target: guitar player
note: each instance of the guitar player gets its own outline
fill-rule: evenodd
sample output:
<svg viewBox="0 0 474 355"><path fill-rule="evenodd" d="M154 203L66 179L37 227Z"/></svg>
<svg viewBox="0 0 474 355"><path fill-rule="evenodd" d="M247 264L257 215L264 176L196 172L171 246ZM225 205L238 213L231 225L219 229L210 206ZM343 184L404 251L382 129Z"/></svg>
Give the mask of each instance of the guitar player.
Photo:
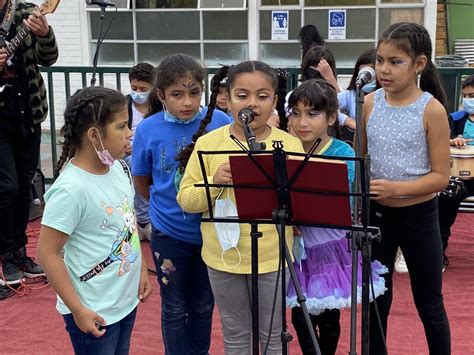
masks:
<svg viewBox="0 0 474 355"><path fill-rule="evenodd" d="M0 300L3 287L3 294L9 291L8 286L13 287L21 283L25 277L36 277L44 275L43 270L26 253L27 236L26 230L31 200L31 186L33 175L38 164L41 132L40 125L47 115L47 101L46 90L38 66L52 66L58 58L58 50L53 30L36 5L19 0L0 0L0 39L1 43L0 56L0 221L0 260L2 264L0 275ZM18 46L9 59L5 48L9 42L15 43L16 38Z"/></svg>

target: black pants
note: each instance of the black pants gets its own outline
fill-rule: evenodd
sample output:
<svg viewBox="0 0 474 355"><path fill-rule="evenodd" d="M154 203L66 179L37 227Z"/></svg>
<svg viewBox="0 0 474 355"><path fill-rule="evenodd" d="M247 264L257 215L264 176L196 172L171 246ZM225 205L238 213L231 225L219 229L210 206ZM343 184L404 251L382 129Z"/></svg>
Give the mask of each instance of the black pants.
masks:
<svg viewBox="0 0 474 355"><path fill-rule="evenodd" d="M384 275L386 282L387 291L376 300L385 337L387 333L387 322L392 300L392 278L394 261L398 246L402 249L409 272L412 292L417 310L423 324L430 354L449 355L451 350L449 322L445 310L442 293L442 248L438 220L437 197L429 201L415 205L401 208L393 208L381 206L375 202L371 202L371 224L380 227L382 239L380 243L374 243L372 250L372 260L377 259L389 269L389 273ZM379 330L374 307L372 302L370 310L370 354L384 354L383 341Z"/></svg>
<svg viewBox="0 0 474 355"><path fill-rule="evenodd" d="M317 338L322 355L335 355L340 335L340 312L337 308L331 310L327 310L321 314L316 316L310 314L311 322ZM303 355L312 355L316 354L309 331L306 325L303 312L300 307L292 307L292 323L297 333L298 339Z"/></svg>
<svg viewBox="0 0 474 355"><path fill-rule="evenodd" d="M0 255L11 252L17 251L27 244L26 229L28 221L32 190L31 186L34 173L38 164L41 135L40 125L36 126L34 132L23 134L18 118L12 118L0 117L0 231Z"/></svg>

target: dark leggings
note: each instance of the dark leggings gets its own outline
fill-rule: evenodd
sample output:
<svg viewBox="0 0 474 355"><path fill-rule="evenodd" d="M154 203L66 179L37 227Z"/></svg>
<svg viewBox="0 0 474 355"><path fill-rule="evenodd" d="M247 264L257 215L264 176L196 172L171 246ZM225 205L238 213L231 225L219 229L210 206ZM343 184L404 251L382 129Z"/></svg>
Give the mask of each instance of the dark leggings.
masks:
<svg viewBox="0 0 474 355"><path fill-rule="evenodd" d="M442 247L438 219L437 197L433 199L416 205L400 208L385 207L375 202L371 202L371 224L380 227L382 239L380 243L374 243L372 249L372 260L378 260L389 269L389 273L384 275L386 282L387 292L376 299L385 337L387 333L387 322L392 300L392 278L394 261L398 245L402 249L409 272L412 292L417 310L423 324L430 354L447 355L451 353L450 328L443 302L442 289ZM370 354L384 354L385 352L373 304L371 304L370 313Z"/></svg>
<svg viewBox="0 0 474 355"><path fill-rule="evenodd" d="M319 315L310 315L311 322L317 338L322 355L332 355L336 353L338 342L340 335L340 312L337 308L336 309L328 310ZM292 307L292 323L297 333L298 339L303 355L312 355L316 354L304 317L302 309L299 307Z"/></svg>

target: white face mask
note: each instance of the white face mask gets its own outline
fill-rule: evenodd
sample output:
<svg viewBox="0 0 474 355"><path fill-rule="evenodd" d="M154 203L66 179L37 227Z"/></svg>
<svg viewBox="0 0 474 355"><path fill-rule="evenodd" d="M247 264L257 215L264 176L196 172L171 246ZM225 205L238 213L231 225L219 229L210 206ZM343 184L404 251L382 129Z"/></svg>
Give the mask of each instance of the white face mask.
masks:
<svg viewBox="0 0 474 355"><path fill-rule="evenodd" d="M215 222L215 228L218 239L222 249L221 259L225 266L230 268L234 268L240 265L241 261L241 256L237 247L240 236L240 227L238 223L229 223ZM237 217L238 215L236 207L232 200L229 197L229 191L227 199L217 199L215 205L214 218L222 218ZM224 259L224 253L233 248L235 248L239 256L239 262L235 265L231 266L227 265Z"/></svg>

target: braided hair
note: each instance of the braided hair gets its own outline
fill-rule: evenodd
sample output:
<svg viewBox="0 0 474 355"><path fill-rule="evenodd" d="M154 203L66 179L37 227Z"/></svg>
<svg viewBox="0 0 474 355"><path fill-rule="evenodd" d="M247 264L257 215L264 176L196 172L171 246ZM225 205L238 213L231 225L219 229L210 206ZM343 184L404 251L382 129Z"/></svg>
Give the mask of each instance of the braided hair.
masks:
<svg viewBox="0 0 474 355"><path fill-rule="evenodd" d="M328 130L328 134L340 140L341 138L339 123L337 116L339 105L336 92L332 85L323 79L311 79L305 81L294 90L290 96L288 102L288 109L290 110L300 102L309 107L317 111L322 111L326 113L327 117L335 116L336 118L334 125L330 126Z"/></svg>
<svg viewBox="0 0 474 355"><path fill-rule="evenodd" d="M378 46L383 43L389 43L406 52L414 62L421 54L427 56L427 63L420 77L420 86L421 90L429 92L448 110L447 97L440 80L439 74L431 59L432 55L432 43L428 31L422 26L415 23L405 22L401 22L390 25L382 34L378 42Z"/></svg>
<svg viewBox="0 0 474 355"><path fill-rule="evenodd" d="M285 69L281 69L277 69L278 81L278 85L277 92L278 98L276 106L276 110L277 110L280 122L279 128L287 132L288 130L288 119L287 112L285 107L287 90L287 79L289 72Z"/></svg>
<svg viewBox="0 0 474 355"><path fill-rule="evenodd" d="M211 94L207 112L205 117L201 122L198 130L192 137L191 143L182 150L181 150L176 159L178 160L179 164L179 168L181 172L184 172L190 156L194 148L197 139L206 133L206 127L211 121L213 113L216 107L217 97L221 83L227 76L229 70L229 66L222 66L215 74L211 80Z"/></svg>
<svg viewBox="0 0 474 355"><path fill-rule="evenodd" d="M81 147L84 134L91 126L96 126L101 129L114 120L114 115L122 110L126 107L126 99L124 95L114 90L102 87L89 87L79 90L68 99L64 115L64 124L60 132L63 138L62 147L62 152L57 164L54 174L54 179L57 178L66 161L73 157L78 149Z"/></svg>

